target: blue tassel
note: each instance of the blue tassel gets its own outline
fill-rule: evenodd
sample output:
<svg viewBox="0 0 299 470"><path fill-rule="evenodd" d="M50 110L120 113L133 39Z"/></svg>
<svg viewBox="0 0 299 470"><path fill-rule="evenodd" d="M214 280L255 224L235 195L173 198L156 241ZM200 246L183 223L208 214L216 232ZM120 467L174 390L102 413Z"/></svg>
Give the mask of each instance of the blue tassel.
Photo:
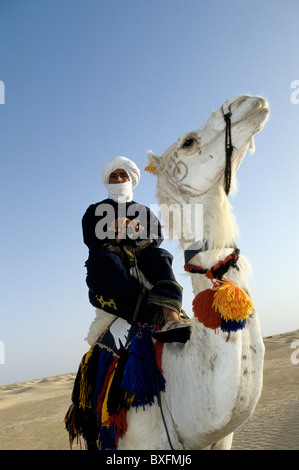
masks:
<svg viewBox="0 0 299 470"><path fill-rule="evenodd" d="M100 355L98 363L98 367L96 381L95 389L93 399L93 405L96 410L98 397L103 387L108 370L114 358L113 353L104 349L103 349Z"/></svg>
<svg viewBox="0 0 299 470"><path fill-rule="evenodd" d="M146 388L144 380L142 355L141 342L139 338L136 336L132 339L129 356L128 360L124 369L123 378L121 386L127 393L129 399L134 396L134 405L132 406L137 406L136 401L142 400L146 392Z"/></svg>
<svg viewBox="0 0 299 470"><path fill-rule="evenodd" d="M115 439L114 427L110 426L109 428L105 427L100 427L99 432L99 446L100 450L117 450Z"/></svg>
<svg viewBox="0 0 299 470"><path fill-rule="evenodd" d="M159 395L159 391L165 391L165 381L156 364L153 344L149 334L147 325L146 324L132 340L128 360L124 369L123 380L120 386L127 392L128 398L134 397L132 404L133 407L149 405L154 404L154 397Z"/></svg>
<svg viewBox="0 0 299 470"><path fill-rule="evenodd" d="M227 320L222 319L221 328L222 331L230 333L231 332L235 332L239 330L244 328L246 324L246 319L242 320L243 321L229 320L225 321Z"/></svg>
<svg viewBox="0 0 299 470"><path fill-rule="evenodd" d="M143 333L144 335L143 349L144 353L144 370L146 381L147 389L151 391L152 396L158 396L159 391L165 391L165 380L159 369L156 361L155 352L152 340L148 328L146 328Z"/></svg>

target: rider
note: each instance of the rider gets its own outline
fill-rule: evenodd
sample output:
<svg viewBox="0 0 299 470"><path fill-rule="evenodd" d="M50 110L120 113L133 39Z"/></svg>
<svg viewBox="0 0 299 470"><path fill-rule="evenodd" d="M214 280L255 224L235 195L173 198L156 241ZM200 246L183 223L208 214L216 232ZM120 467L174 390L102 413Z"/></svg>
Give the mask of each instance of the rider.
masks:
<svg viewBox="0 0 299 470"><path fill-rule="evenodd" d="M140 171L133 161L125 157L119 156L107 163L102 170L102 181L108 192L108 198L95 204L90 205L83 216L82 223L84 243L89 247L89 256L86 262L87 272L86 282L89 289L89 299L92 305L121 317L130 322L137 322L162 325L162 330L153 332L153 338L163 342L186 342L190 336L189 322L181 315L182 288L176 281L172 268L173 256L166 250L159 247L163 239L160 222L148 207L133 201L133 191L140 179ZM137 276L133 276L133 271L137 272ZM148 288L143 287L146 282ZM146 281L141 283L145 276Z"/></svg>

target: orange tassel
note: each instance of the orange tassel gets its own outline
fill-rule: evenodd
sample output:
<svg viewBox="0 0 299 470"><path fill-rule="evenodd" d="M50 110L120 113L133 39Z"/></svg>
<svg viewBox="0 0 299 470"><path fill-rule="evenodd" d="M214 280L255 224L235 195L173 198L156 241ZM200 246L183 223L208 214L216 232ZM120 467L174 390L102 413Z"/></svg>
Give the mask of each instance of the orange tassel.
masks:
<svg viewBox="0 0 299 470"><path fill-rule="evenodd" d="M146 171L155 175L157 174L155 170L155 167L153 161L151 161L147 167L143 169Z"/></svg>
<svg viewBox="0 0 299 470"><path fill-rule="evenodd" d="M214 299L213 306L220 314L222 318L226 321L232 320L237 321L242 321L248 318L251 313L253 307L253 303L252 301L243 290L232 281L224 279L220 281L220 286L215 289L215 294Z"/></svg>
<svg viewBox="0 0 299 470"><path fill-rule="evenodd" d="M213 306L214 296L215 291L212 289L207 289L198 293L193 301L193 308L194 316L202 323L207 327L213 329L218 328L221 324L221 318L220 313L215 310Z"/></svg>
<svg viewBox="0 0 299 470"><path fill-rule="evenodd" d="M163 374L162 367L162 356L164 343L157 341L156 341L154 346L156 362L157 362L157 365L161 373L162 374ZM156 330L160 330L163 328L159 325L154 325L156 326Z"/></svg>
<svg viewBox="0 0 299 470"><path fill-rule="evenodd" d="M107 372L104 384L100 394L99 395L97 401L97 410L96 408L97 419L99 422L100 414L101 416L102 407L106 392L109 382L111 376L114 371L118 359L119 358L115 357L112 362Z"/></svg>
<svg viewBox="0 0 299 470"><path fill-rule="evenodd" d="M128 427L126 418L127 408L121 408L119 412L120 413L114 413L110 418L109 422L111 426L114 426L115 438L115 443L117 444L118 439L124 436L126 433Z"/></svg>

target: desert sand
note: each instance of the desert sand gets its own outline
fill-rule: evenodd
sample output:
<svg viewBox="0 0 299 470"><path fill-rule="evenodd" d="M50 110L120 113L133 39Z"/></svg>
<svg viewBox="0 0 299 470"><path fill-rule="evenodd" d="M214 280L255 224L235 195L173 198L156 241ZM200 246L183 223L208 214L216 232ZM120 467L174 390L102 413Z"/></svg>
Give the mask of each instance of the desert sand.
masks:
<svg viewBox="0 0 299 470"><path fill-rule="evenodd" d="M299 449L299 330L264 338L266 350L264 372L264 384L261 398L252 417L235 432L233 443L233 450L292 450ZM68 435L64 428L63 418L70 403L70 399L75 373L0 386L0 450L69 450ZM298 341L297 348L298 353L290 347L294 341Z"/></svg>

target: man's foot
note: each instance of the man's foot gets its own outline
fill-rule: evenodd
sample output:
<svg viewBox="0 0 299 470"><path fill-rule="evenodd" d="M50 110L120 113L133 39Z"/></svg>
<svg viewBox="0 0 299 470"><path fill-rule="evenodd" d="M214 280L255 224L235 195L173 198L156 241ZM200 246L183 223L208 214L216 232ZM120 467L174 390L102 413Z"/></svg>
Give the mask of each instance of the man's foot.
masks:
<svg viewBox="0 0 299 470"><path fill-rule="evenodd" d="M182 343L186 343L190 338L191 331L190 326L190 322L177 320L172 320L165 324L162 330L153 332L152 335L153 338L160 342L167 343L177 342Z"/></svg>

